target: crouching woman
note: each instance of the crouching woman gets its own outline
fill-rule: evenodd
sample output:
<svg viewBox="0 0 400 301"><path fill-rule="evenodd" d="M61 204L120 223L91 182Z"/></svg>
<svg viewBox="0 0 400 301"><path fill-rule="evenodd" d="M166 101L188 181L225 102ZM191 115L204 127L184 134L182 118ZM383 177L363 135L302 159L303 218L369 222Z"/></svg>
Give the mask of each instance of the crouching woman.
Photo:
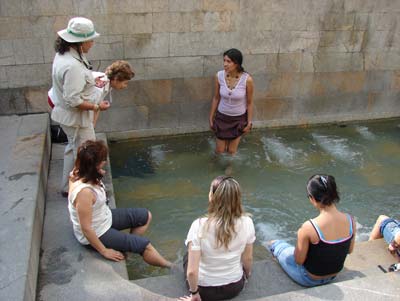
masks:
<svg viewBox="0 0 400 301"><path fill-rule="evenodd" d="M88 140L78 148L77 157L73 171L71 172L69 184L68 207L73 226L74 234L78 241L84 245L90 245L106 258L110 260L117 261L124 259L122 252L131 252L140 254L147 263L151 265L163 267L170 267L171 263L162 257L152 245L148 239L142 236L149 226L151 219L151 214L147 209L141 208L125 208L109 209L104 185L101 180L105 173L103 167L105 166L108 152L107 148L102 141L94 141ZM120 232L124 229L130 229L130 233Z"/></svg>

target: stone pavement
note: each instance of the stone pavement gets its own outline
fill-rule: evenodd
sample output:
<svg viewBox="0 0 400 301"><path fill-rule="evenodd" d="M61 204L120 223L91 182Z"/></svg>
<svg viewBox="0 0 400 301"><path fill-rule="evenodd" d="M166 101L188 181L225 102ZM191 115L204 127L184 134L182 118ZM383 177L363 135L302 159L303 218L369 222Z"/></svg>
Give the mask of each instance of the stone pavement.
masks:
<svg viewBox="0 0 400 301"><path fill-rule="evenodd" d="M37 276L39 261L39 252L41 242L49 159L51 146L50 142L48 114L17 116L0 116L0 192L0 300L34 300L36 294Z"/></svg>

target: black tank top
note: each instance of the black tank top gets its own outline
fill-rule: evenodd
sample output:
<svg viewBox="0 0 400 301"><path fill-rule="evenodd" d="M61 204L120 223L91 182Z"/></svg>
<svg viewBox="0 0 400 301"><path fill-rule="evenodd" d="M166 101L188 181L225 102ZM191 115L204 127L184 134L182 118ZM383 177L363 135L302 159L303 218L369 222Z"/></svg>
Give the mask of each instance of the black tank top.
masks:
<svg viewBox="0 0 400 301"><path fill-rule="evenodd" d="M309 273L319 276L323 276L340 272L343 267L345 259L348 253L353 235L353 225L351 216L347 214L350 225L349 236L345 238L331 241L325 240L322 232L317 225L310 218L310 221L317 233L320 241L316 244L310 243L306 259L303 265Z"/></svg>

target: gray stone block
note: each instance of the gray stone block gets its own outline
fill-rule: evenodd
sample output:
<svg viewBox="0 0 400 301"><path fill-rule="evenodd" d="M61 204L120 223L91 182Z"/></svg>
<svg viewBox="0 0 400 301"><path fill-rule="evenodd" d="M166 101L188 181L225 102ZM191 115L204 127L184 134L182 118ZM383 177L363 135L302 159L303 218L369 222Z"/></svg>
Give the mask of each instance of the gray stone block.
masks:
<svg viewBox="0 0 400 301"><path fill-rule="evenodd" d="M349 12L358 12L369 13L374 11L376 3L376 1L372 0L348 0L344 1L344 11Z"/></svg>
<svg viewBox="0 0 400 301"><path fill-rule="evenodd" d="M360 52L364 39L365 31L349 31L320 31L320 39L318 47L318 51L331 52L341 52L345 53L350 52Z"/></svg>
<svg viewBox="0 0 400 301"><path fill-rule="evenodd" d="M202 9L202 1L192 0L169 0L169 11L174 12L184 12L200 10Z"/></svg>
<svg viewBox="0 0 400 301"><path fill-rule="evenodd" d="M168 58L163 58L145 59L145 79L159 79L182 78L199 77L203 75L203 57L172 57Z"/></svg>
<svg viewBox="0 0 400 301"><path fill-rule="evenodd" d="M246 71L250 73L251 75L264 74L271 71L267 69L267 55L265 54L253 55L249 54L244 56L243 61L243 65Z"/></svg>
<svg viewBox="0 0 400 301"><path fill-rule="evenodd" d="M189 32L191 29L191 24L193 17L193 13L187 13L183 12L179 13L177 12L173 12L167 13L163 12L161 13L153 13L153 24L152 31L156 33L159 32Z"/></svg>
<svg viewBox="0 0 400 301"><path fill-rule="evenodd" d="M13 50L13 45L12 40L0 40L0 65L14 65L15 63L15 58Z"/></svg>
<svg viewBox="0 0 400 301"><path fill-rule="evenodd" d="M279 39L279 52L296 52L302 51L313 52L317 51L319 43L319 32L303 31L285 31L280 34ZM276 38L271 41L276 44ZM272 52L278 52L276 50Z"/></svg>
<svg viewBox="0 0 400 301"><path fill-rule="evenodd" d="M96 127L96 132L114 132L124 131L128 129L138 129L147 128L149 121L149 115L148 108L144 106L132 106L128 107L113 107L105 112L101 112L98 123Z"/></svg>
<svg viewBox="0 0 400 301"><path fill-rule="evenodd" d="M106 4L107 9L107 13L118 14L122 13L120 12L127 13L145 13L152 12L153 10L153 2L155 1L141 0L124 0L120 1L113 1L109 2L109 1L105 2Z"/></svg>
<svg viewBox="0 0 400 301"><path fill-rule="evenodd" d="M238 47L238 33L224 32L197 32L193 33L170 33L170 49L169 56L184 56L207 55L216 55L223 52L224 49L228 49L234 47Z"/></svg>
<svg viewBox="0 0 400 301"><path fill-rule="evenodd" d="M179 127L180 113L180 103L169 103L167 104L152 104L149 108L149 122L148 127L151 128L171 128L171 129Z"/></svg>
<svg viewBox="0 0 400 301"><path fill-rule="evenodd" d="M210 103L212 98L214 94L214 90L215 82L213 77L200 77L196 78L190 78L176 79L172 81L172 97L171 95L172 102L183 102L192 104L196 106L196 102L205 102Z"/></svg>
<svg viewBox="0 0 400 301"><path fill-rule="evenodd" d="M169 0L151 0L152 6L152 10L153 12L157 12L168 11L168 4Z"/></svg>
<svg viewBox="0 0 400 301"><path fill-rule="evenodd" d="M342 12L338 13L329 13L322 16L321 16L320 20L321 26L321 30L352 30L354 26L355 14L356 13L350 12Z"/></svg>
<svg viewBox="0 0 400 301"><path fill-rule="evenodd" d="M103 36L103 35L96 39L94 47L91 50L88 56L90 58L94 58L98 60L113 60L122 59L124 55L123 50L123 35L115 35Z"/></svg>
<svg viewBox="0 0 400 301"><path fill-rule="evenodd" d="M13 40L13 48L15 59L17 65L33 64L37 64L44 63L44 56L43 52L42 43L40 39L32 38L30 39L23 39Z"/></svg>
<svg viewBox="0 0 400 301"><path fill-rule="evenodd" d="M30 86L34 86L51 85L51 64L34 64L32 65L7 66L6 67L6 73L9 80L9 88L16 88Z"/></svg>
<svg viewBox="0 0 400 301"><path fill-rule="evenodd" d="M280 33L275 31L258 31L256 32L252 31L247 32L242 32L239 38L233 45L242 50L243 53L261 54L268 53L277 53L280 49Z"/></svg>
<svg viewBox="0 0 400 301"><path fill-rule="evenodd" d="M170 56L183 56L206 55L216 55L221 54L225 50L234 47L238 48L239 34L236 32L195 32L191 33L170 33Z"/></svg>
<svg viewBox="0 0 400 301"><path fill-rule="evenodd" d="M185 128L186 127L196 127L207 128L209 124L209 116L211 101L207 102L203 101L204 102L193 102L187 101L189 102L184 102L180 103L179 113L179 127Z"/></svg>
<svg viewBox="0 0 400 301"><path fill-rule="evenodd" d="M54 44L55 42L56 37L51 36L51 37L44 38L40 38L43 51L43 55L44 63L48 63L52 64L55 54Z"/></svg>
<svg viewBox="0 0 400 301"><path fill-rule="evenodd" d="M217 11L221 12L232 11L238 11L240 8L240 0L222 0L218 1L210 0L204 0L202 9L206 11Z"/></svg>
<svg viewBox="0 0 400 301"><path fill-rule="evenodd" d="M144 13L140 14L122 14L108 15L107 19L101 18L97 18L96 23L102 24L102 34L115 35L122 34L127 35L144 34L148 34L152 33L152 13Z"/></svg>
<svg viewBox="0 0 400 301"><path fill-rule="evenodd" d="M0 115L13 114L17 114L26 113L27 111L27 106L26 101L24 95L24 90L22 89L2 89L4 90L0 90Z"/></svg>
<svg viewBox="0 0 400 301"><path fill-rule="evenodd" d="M396 51L391 51L389 52L365 52L364 57L365 55L365 70L396 70L400 68L400 53Z"/></svg>
<svg viewBox="0 0 400 301"><path fill-rule="evenodd" d="M8 79L6 73L6 68L1 66L0 67L0 89L4 89L8 88Z"/></svg>
<svg viewBox="0 0 400 301"><path fill-rule="evenodd" d="M205 56L204 59L204 76L208 76L215 77L218 71L223 69L223 55L222 57L223 52L221 52L220 55L210 56Z"/></svg>
<svg viewBox="0 0 400 301"><path fill-rule="evenodd" d="M362 53L317 53L314 57L315 72L330 72L351 71L362 71L364 67L363 57Z"/></svg>
<svg viewBox="0 0 400 301"><path fill-rule="evenodd" d="M129 59L138 58L165 57L169 56L168 50L169 50L169 33L154 33L152 34L137 34L130 36L126 36L124 43L124 50L125 58Z"/></svg>

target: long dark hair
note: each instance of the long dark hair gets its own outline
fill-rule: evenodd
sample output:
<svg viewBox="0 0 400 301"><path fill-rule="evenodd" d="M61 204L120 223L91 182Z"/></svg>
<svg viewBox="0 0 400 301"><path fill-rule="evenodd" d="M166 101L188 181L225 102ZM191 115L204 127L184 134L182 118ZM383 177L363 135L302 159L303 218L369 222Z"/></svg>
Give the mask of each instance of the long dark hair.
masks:
<svg viewBox="0 0 400 301"><path fill-rule="evenodd" d="M70 49L70 48L74 48L78 53L80 58L80 63L84 64L87 69L92 70L93 68L91 64L88 60L83 58L81 50L81 42L73 43L68 42L61 38L62 37L58 37L55 41L54 48L56 52L62 55L71 50Z"/></svg>
<svg viewBox="0 0 400 301"><path fill-rule="evenodd" d="M314 198L318 202L325 206L329 206L335 203L339 202L340 199L335 180L334 176L328 175L312 175L308 181L307 186L307 191L308 195Z"/></svg>
<svg viewBox="0 0 400 301"><path fill-rule="evenodd" d="M231 60L238 65L238 68L237 68L239 72L245 72L245 71L242 65L243 61L243 56L240 50L233 48L228 50L223 53L223 56L228 56L230 60Z"/></svg>
<svg viewBox="0 0 400 301"><path fill-rule="evenodd" d="M62 55L66 52L68 52L70 49L72 47L78 51L79 53L79 47L81 43L71 43L66 41L60 37L57 37L56 41L55 39L54 47L55 51Z"/></svg>
<svg viewBox="0 0 400 301"><path fill-rule="evenodd" d="M87 183L87 182L98 185L100 182L103 176L98 170L98 165L103 161L107 160L108 149L107 148L103 141L96 141L88 140L81 145L78 149L73 174L75 178L82 180L82 182Z"/></svg>

